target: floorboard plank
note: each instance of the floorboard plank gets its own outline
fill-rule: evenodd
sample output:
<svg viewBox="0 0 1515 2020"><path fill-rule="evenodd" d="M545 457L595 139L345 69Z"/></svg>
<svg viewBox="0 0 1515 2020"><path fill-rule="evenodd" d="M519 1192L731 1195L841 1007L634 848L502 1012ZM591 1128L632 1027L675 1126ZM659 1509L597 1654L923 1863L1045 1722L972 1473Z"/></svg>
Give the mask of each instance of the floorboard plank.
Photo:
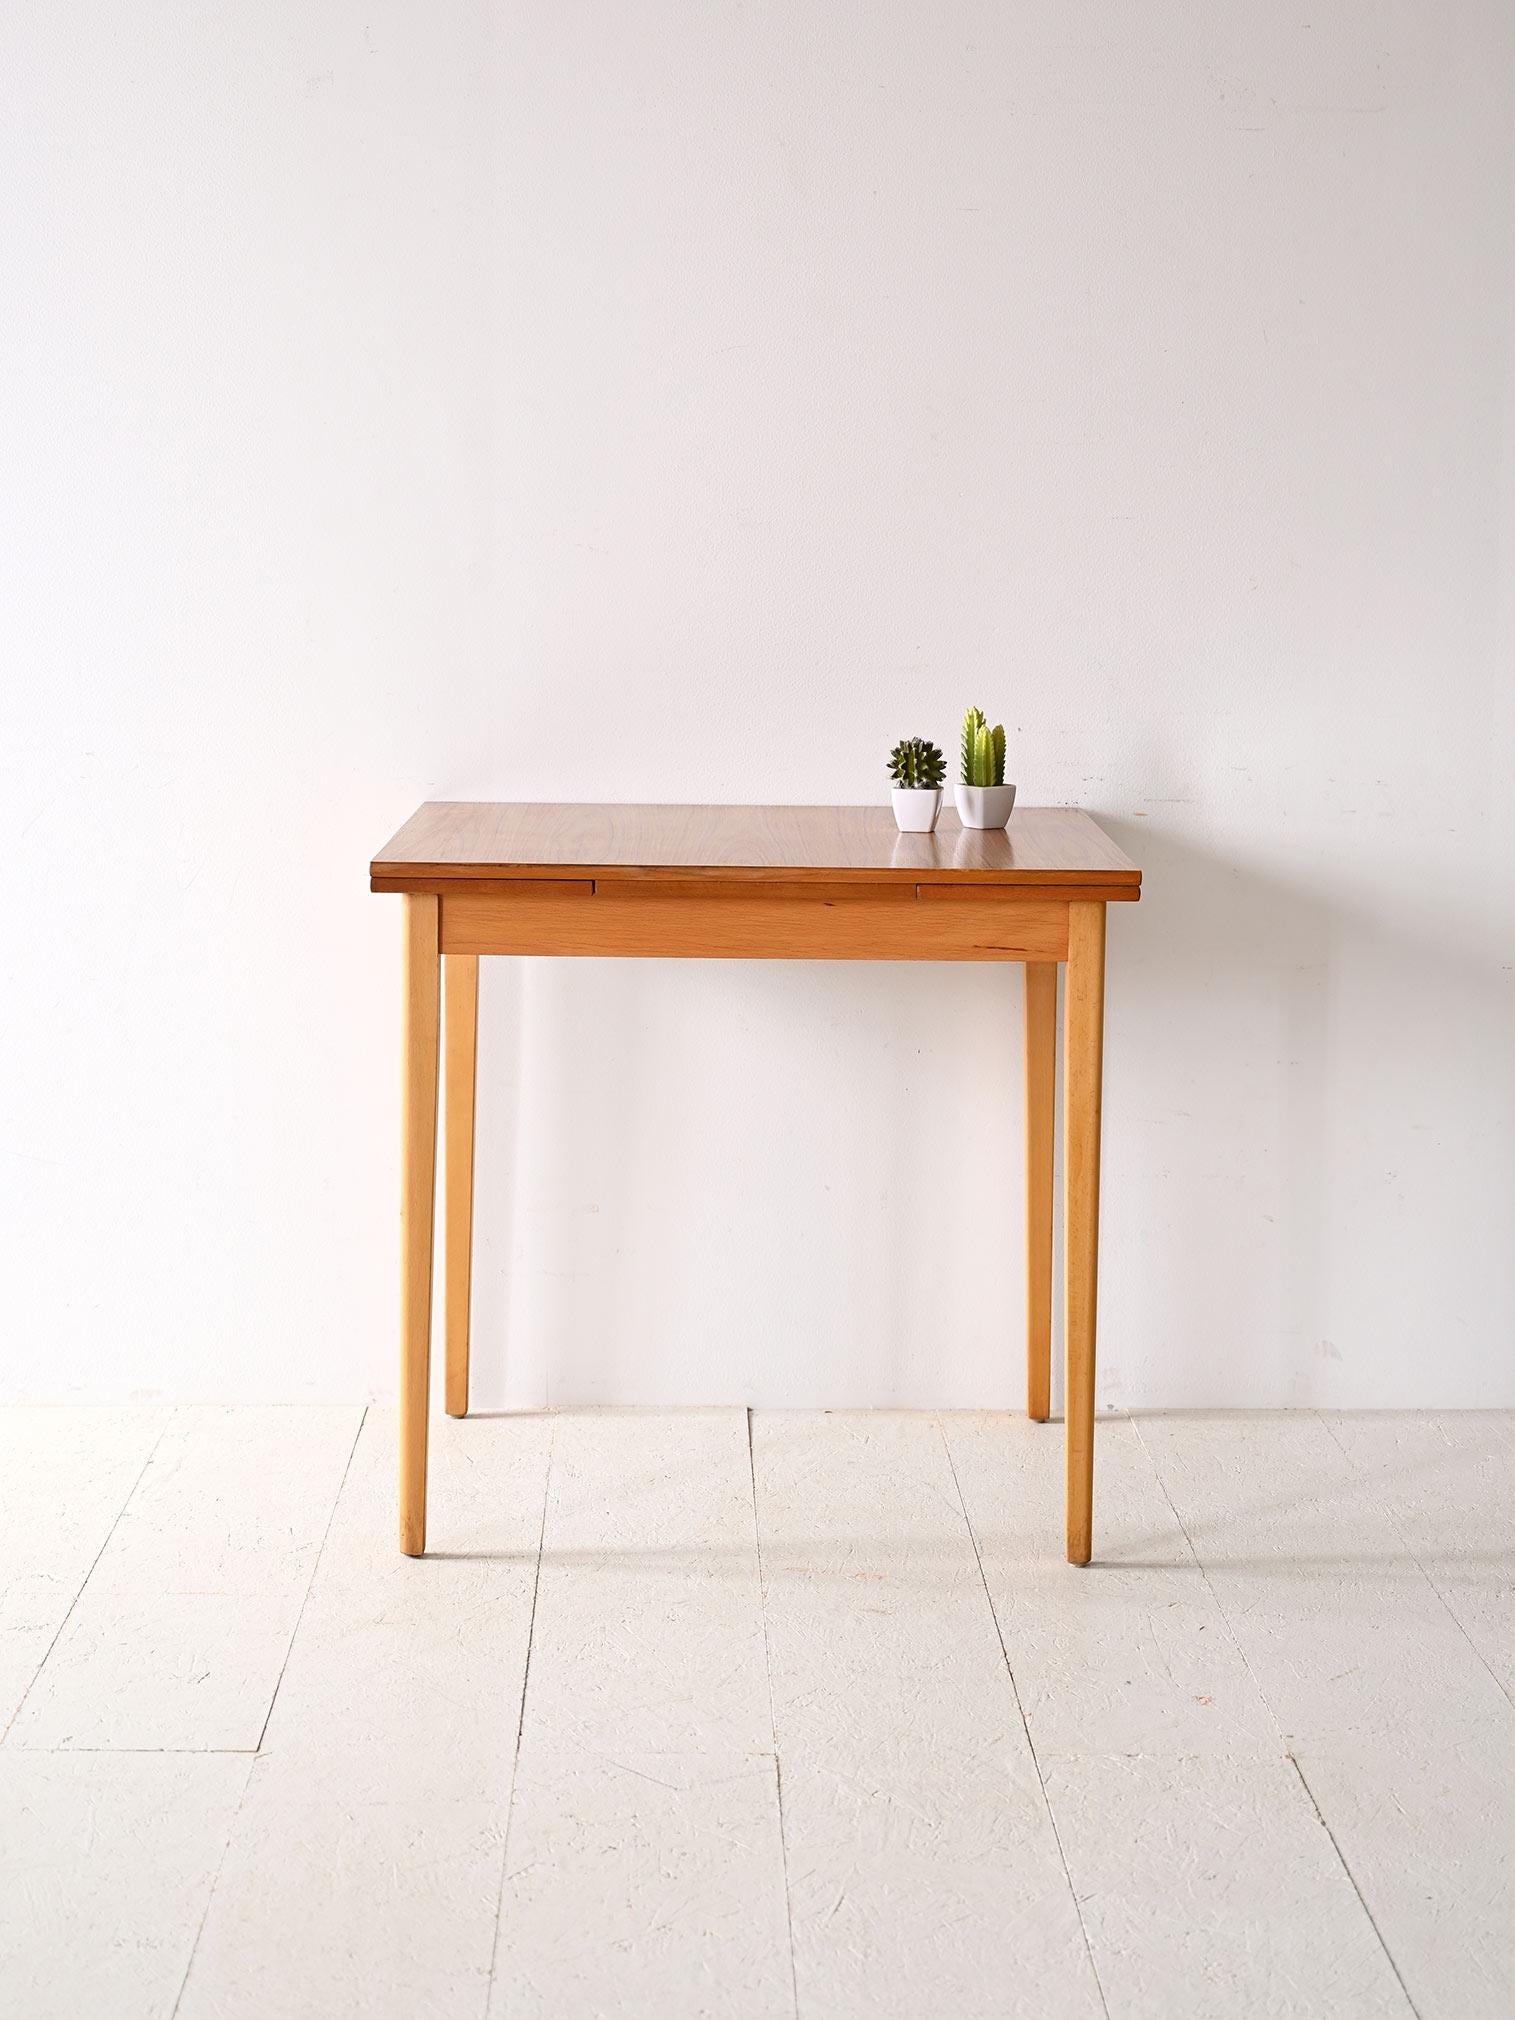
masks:
<svg viewBox="0 0 1515 2020"><path fill-rule="evenodd" d="M1510 1703L1411 1556L1372 1487L1357 1474L1331 1431L1311 1413L1154 1416L1136 1420L1234 1635L1290 1749L1377 1738L1394 1745L1405 1730L1438 1730L1451 1739L1472 1739L1510 1719Z"/></svg>
<svg viewBox="0 0 1515 2020"><path fill-rule="evenodd" d="M941 1419L1032 1739L1039 1751L1280 1755L1279 1735L1133 1425L1126 1419L1102 1419L1097 1427L1098 1533L1094 1564L1075 1576L1053 1547L1065 1496L1060 1430L1006 1414L953 1413Z"/></svg>
<svg viewBox="0 0 1515 2020"><path fill-rule="evenodd" d="M1291 1762L1252 1758L1096 1757L1080 1754L1046 1759L1047 1789L1083 1909L1111 2020L1160 2015L1163 2020L1234 2020L1243 2015L1294 2015L1333 2020L1415 2020L1389 1960Z"/></svg>
<svg viewBox="0 0 1515 2020"><path fill-rule="evenodd" d="M1446 1747L1407 1729L1396 1747L1344 1745L1304 1751L1298 1766L1423 2020L1510 2020L1515 2004L1515 1729L1485 1735L1475 1747Z"/></svg>
<svg viewBox="0 0 1515 2020"><path fill-rule="evenodd" d="M1102 2011L1079 1920L939 1427L931 1416L773 1413L753 1418L754 1460L800 2011L805 2020L915 2020L926 2012L973 2020L1015 2012L1020 2020L1081 2020Z"/></svg>
<svg viewBox="0 0 1515 2020"><path fill-rule="evenodd" d="M1511 1703L1515 1418L1500 1413L1158 1417L1100 1424L1100 1562L1075 1573L1058 1552L1059 1437L1006 1416L756 1415L709 1411L436 1421L431 1558L412 1563L393 1546L393 1419L370 1412L332 1513L356 1411L0 1412L0 1672L23 1705L0 1756L0 2005L33 2019L92 2012L180 2020L577 2019L597 2014L1095 2020L1102 1986L1112 2020L1253 2012L1501 2020L1515 2008L1515 1707Z"/></svg>
<svg viewBox="0 0 1515 2020"><path fill-rule="evenodd" d="M499 1898L505 1824L525 1669L551 1430L547 1418L436 1419L431 1454L432 1535L439 1553L417 1561L400 1556L394 1538L394 1420L391 1412L368 1412L185 1987L179 2020L411 2020L419 2014L483 2016Z"/></svg>
<svg viewBox="0 0 1515 2020"><path fill-rule="evenodd" d="M11 1730L9 1744L36 1748L217 1750L256 1749L361 1418L360 1409L329 1408L188 1408L175 1413Z"/></svg>
<svg viewBox="0 0 1515 2020"><path fill-rule="evenodd" d="M1485 1663L1515 1704L1515 1413L1470 1412L1334 1414L1323 1421Z"/></svg>
<svg viewBox="0 0 1515 2020"><path fill-rule="evenodd" d="M9 1406L0 1411L0 1736L11 1723L170 1418L168 1409L44 1407Z"/></svg>
<svg viewBox="0 0 1515 2020"><path fill-rule="evenodd" d="M512 1806L491 2015L517 2020L576 2015L784 2016L793 2012L782 1853L757 1567L745 1412L562 1414L557 1420L527 1697Z"/></svg>
<svg viewBox="0 0 1515 2020"><path fill-rule="evenodd" d="M0 2008L17 2020L169 2020L250 1765L248 1756L227 1754L44 1753L0 1751Z"/></svg>

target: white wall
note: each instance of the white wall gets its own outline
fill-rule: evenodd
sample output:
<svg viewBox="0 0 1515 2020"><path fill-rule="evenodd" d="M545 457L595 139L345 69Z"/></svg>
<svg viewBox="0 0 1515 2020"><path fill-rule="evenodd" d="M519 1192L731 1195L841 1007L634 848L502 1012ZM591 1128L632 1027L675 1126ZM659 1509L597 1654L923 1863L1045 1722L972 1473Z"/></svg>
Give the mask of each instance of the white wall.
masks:
<svg viewBox="0 0 1515 2020"><path fill-rule="evenodd" d="M1237 0L499 4L7 6L0 65L3 1024L0 1039L5 1394L343 1398L392 1388L399 906L366 894L366 858L424 796L871 800L897 734L950 735L966 701L1004 715L1024 799L1087 804L1147 870L1147 898L1111 918L1102 1397L1113 1403L1515 1404L1515 980L1512 625L1515 26L1503 0ZM478 1399L1013 1403L1020 1397L1018 974L948 968L494 964L484 987Z"/></svg>

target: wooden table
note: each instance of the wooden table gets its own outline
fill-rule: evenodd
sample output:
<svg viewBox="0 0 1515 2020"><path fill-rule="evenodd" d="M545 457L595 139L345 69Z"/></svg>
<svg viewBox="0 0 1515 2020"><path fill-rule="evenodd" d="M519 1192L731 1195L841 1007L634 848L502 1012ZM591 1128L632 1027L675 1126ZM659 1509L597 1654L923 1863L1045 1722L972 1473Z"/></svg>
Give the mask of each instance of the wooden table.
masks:
<svg viewBox="0 0 1515 2020"><path fill-rule="evenodd" d="M1050 1383L1057 962L1064 961L1064 1289L1067 1558L1087 1564L1091 1547L1105 904L1139 899L1141 874L1087 814L1075 809L1017 809L1006 831L965 831L947 814L933 835L898 834L888 806L782 807L442 803L425 803L371 863L371 889L405 897L400 1466L400 1549L411 1556L425 1552L433 1234L441 998L445 994L442 1082L445 1107L445 1403L449 1415L467 1414L478 956L500 955L1013 961L1025 966L1026 1309L1029 1416L1048 1419Z"/></svg>

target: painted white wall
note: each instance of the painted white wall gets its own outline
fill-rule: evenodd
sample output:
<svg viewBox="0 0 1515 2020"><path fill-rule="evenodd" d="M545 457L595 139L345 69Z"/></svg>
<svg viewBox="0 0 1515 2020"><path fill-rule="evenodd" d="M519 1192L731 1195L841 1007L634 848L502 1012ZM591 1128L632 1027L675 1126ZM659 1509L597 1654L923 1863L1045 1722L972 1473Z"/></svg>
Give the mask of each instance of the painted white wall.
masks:
<svg viewBox="0 0 1515 2020"><path fill-rule="evenodd" d="M1147 898L1111 916L1101 1396L1113 1404L1515 1404L1515 859L1511 529L1515 529L1515 25L1503 0L1146 0L569 4L33 5L4 9L0 77L3 1000L0 1185L6 1395L341 1398L393 1387L399 905L366 894L365 861L422 797L871 800L896 735L950 737L968 700L1005 717L1023 799L1087 804L1148 871ZM1010 969L493 963L484 983L477 1400L1016 1403L1020 1374L1018 973Z"/></svg>

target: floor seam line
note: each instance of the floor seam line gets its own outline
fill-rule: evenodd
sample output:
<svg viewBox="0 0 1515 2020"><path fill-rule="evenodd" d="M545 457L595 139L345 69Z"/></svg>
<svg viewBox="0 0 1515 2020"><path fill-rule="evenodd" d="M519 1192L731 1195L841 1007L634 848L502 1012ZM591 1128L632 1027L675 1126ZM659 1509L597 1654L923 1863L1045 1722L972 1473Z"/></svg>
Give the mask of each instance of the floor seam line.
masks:
<svg viewBox="0 0 1515 2020"><path fill-rule="evenodd" d="M509 1845L515 1806L520 1756L524 1732L541 1576L556 1434L556 1420L549 1413L547 1458L544 1474L543 1496L522 1678L520 1706L501 1847L501 1870L491 1950L490 1968L484 1994L483 2017L487 2020L494 2001L505 1891L509 1878Z"/></svg>
<svg viewBox="0 0 1515 2020"><path fill-rule="evenodd" d="M753 1435L753 1411L749 1405L745 1413L760 1621L762 1628L774 1767L775 1793L780 1831L781 1872L783 1880L787 1938L789 1952L792 2011L798 2020L797 1963L795 1952L792 1907L782 1785L782 1770L775 1707L760 1526L758 1518Z"/></svg>
<svg viewBox="0 0 1515 2020"><path fill-rule="evenodd" d="M1024 1707L995 1602L987 1580L981 1549L961 1486L949 1440L939 1414L934 1418L978 1570L1018 1715L1023 1728L1045 1810L1069 1890L1101 2008L1109 2020L1109 2004L1079 1898Z"/></svg>
<svg viewBox="0 0 1515 2020"><path fill-rule="evenodd" d="M255 1752L261 1754L268 1727L318 1574L320 1566L368 1413L366 1403L362 1408L324 1528L312 1562L312 1566L261 1728Z"/></svg>
<svg viewBox="0 0 1515 2020"><path fill-rule="evenodd" d="M13 1754L58 1757L141 1756L175 1758L224 1757L256 1758L257 1748L248 1747L145 1747L131 1746L111 1747L35 1746L17 1745L9 1749Z"/></svg>
<svg viewBox="0 0 1515 2020"><path fill-rule="evenodd" d="M0 1737L0 1747L7 1744L31 1694L109 1545L169 1430L181 1411L176 1406L170 1410L109 1526L106 1534L85 1572L56 1631L49 1642Z"/></svg>
<svg viewBox="0 0 1515 2020"><path fill-rule="evenodd" d="M1271 1700L1263 1687L1231 1620L1164 1478L1156 1457L1143 1434L1139 1419L1128 1412L1127 1420L1131 1424L1152 1471L1153 1476L1179 1530L1228 1638L1272 1725L1281 1750L1287 1755L1289 1744Z"/></svg>
<svg viewBox="0 0 1515 2020"><path fill-rule="evenodd" d="M206 1895L205 1904L198 1920L170 2015L170 2020L177 2020L193 1969L230 1848L235 1839L256 1764L256 1755L249 1759L242 1787L231 1815Z"/></svg>
<svg viewBox="0 0 1515 2020"><path fill-rule="evenodd" d="M1232 1643L1277 1732L1286 1759L1290 1762L1334 1851L1415 2020L1421 2019L1393 1956L1332 1831L1328 1825L1294 1753L1292 1740L1283 1733L1276 1711L1262 1686L1192 1539L1168 1487L1156 1457L1142 1433L1138 1419L1131 1419L1160 1489L1174 1517ZM1329 1431L1316 1410L1312 1415Z"/></svg>
<svg viewBox="0 0 1515 2020"><path fill-rule="evenodd" d="M177 2020L229 1852L236 1835L263 1741L309 1599L370 1407L362 1405L357 1425L315 1557L255 1749L227 1829L169 2019Z"/></svg>
<svg viewBox="0 0 1515 2020"><path fill-rule="evenodd" d="M1374 1490L1377 1502L1406 1553L1471 1650L1510 1706L1515 1711L1515 1698L1478 1646L1421 1559L1388 1502L1380 1498ZM1366 1488L1373 1489L1370 1476L1362 1472L1324 1414L1316 1411L1317 1419L1341 1452L1355 1480Z"/></svg>
<svg viewBox="0 0 1515 2020"><path fill-rule="evenodd" d="M1329 1840L1338 1862L1360 1904L1362 1911L1399 1986L1414 2020L1421 2020L1420 2011L1411 1995L1395 1958L1381 1931L1334 1833L1327 1821L1298 1759L1291 1751L1287 1756L1309 1801L1317 1821Z"/></svg>

